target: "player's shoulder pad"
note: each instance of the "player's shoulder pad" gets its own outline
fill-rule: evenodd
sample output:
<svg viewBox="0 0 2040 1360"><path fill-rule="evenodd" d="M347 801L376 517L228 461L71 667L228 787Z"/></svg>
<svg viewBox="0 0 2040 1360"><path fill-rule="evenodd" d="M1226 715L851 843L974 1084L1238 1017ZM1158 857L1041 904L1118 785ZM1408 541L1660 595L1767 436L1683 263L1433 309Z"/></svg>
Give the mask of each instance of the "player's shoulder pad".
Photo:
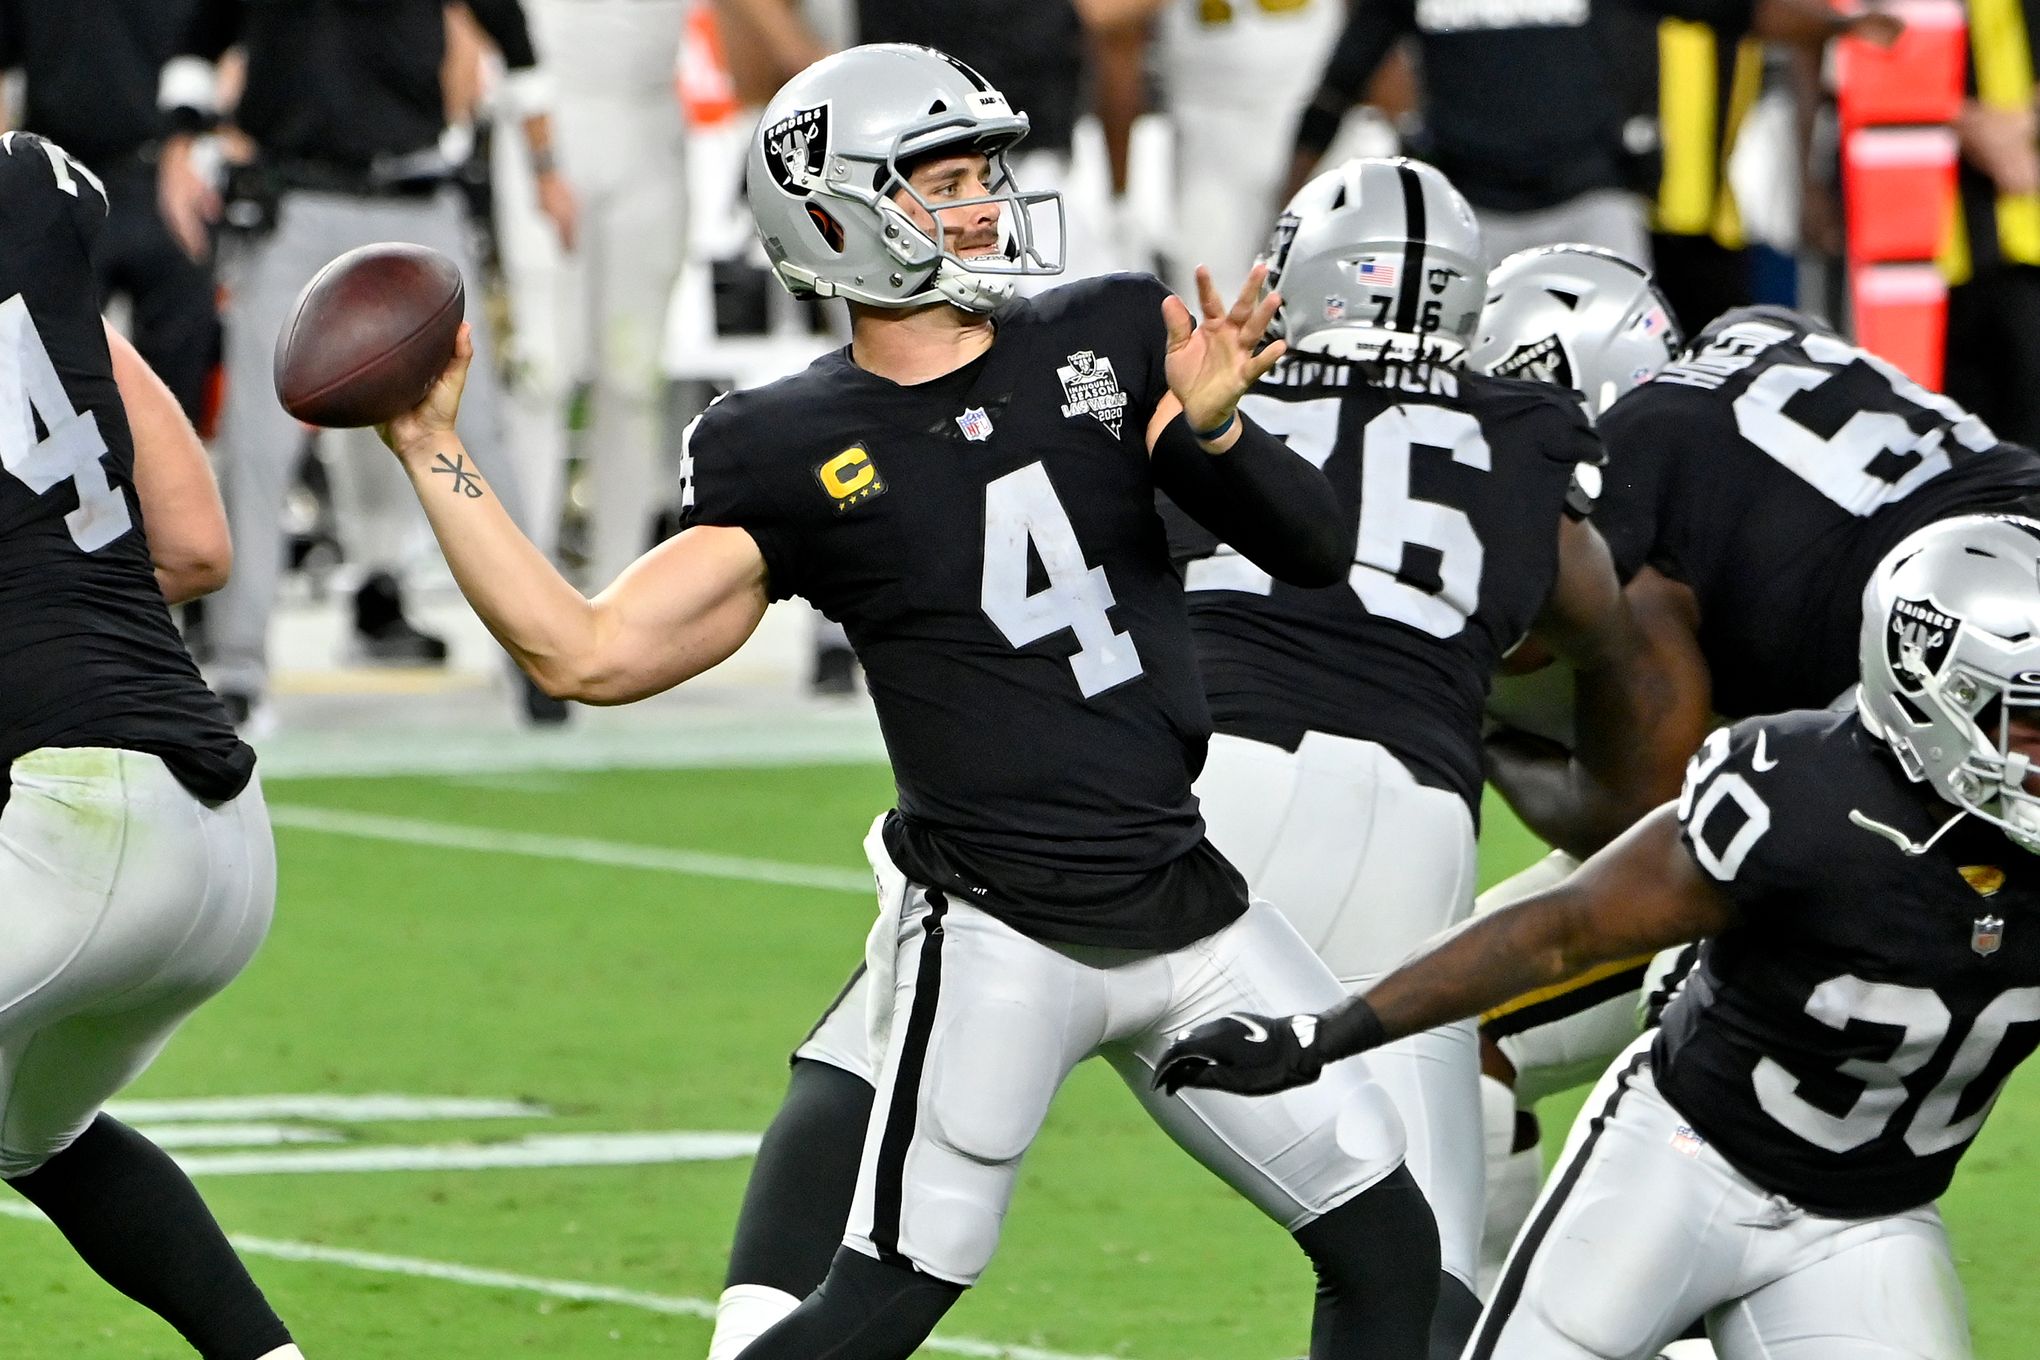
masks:
<svg viewBox="0 0 2040 1360"><path fill-rule="evenodd" d="M1462 404L1478 416L1489 431L1491 444L1499 436L1533 445L1547 458L1571 466L1582 462L1597 466L1605 460L1601 443L1576 394L1546 382L1466 371L1460 375Z"/></svg>
<svg viewBox="0 0 2040 1360"><path fill-rule="evenodd" d="M1854 711L1820 709L1751 718L1712 732L1689 762L1677 809L1687 842L1700 866L1719 881L1731 882L1750 865L1763 866L1774 880L1860 849L1849 812L1898 777L1896 768L1879 759L1879 744L1863 728Z"/></svg>
<svg viewBox="0 0 2040 1360"><path fill-rule="evenodd" d="M1074 318L1104 315L1161 330L1160 307L1171 291L1151 273L1121 272L1078 279L1030 297L1017 299L999 314L1000 325L1027 324L1054 324Z"/></svg>
<svg viewBox="0 0 2040 1360"><path fill-rule="evenodd" d="M54 142L33 133L16 130L0 133L0 200L6 203L8 219L42 220L30 205L37 205L45 212L64 211L93 226L107 215L109 201L99 177Z"/></svg>
<svg viewBox="0 0 2040 1360"><path fill-rule="evenodd" d="M690 451L737 448L745 458L769 458L774 451L798 448L802 431L812 428L815 412L834 408L844 397L839 380L843 376L837 354L824 355L805 369L760 386L728 392L717 397L688 427Z"/></svg>

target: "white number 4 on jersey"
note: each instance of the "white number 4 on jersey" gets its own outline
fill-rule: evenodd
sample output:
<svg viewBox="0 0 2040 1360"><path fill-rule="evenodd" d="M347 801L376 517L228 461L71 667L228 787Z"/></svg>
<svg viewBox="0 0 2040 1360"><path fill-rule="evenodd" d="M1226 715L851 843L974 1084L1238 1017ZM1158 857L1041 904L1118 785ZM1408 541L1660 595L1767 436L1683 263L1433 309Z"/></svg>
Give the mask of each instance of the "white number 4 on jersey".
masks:
<svg viewBox="0 0 2040 1360"><path fill-rule="evenodd" d="M64 517L72 538L82 551L94 552L114 542L133 527L124 497L109 481L102 459L109 449L92 413L75 411L22 296L18 294L0 305L0 466L40 496L67 479L75 484L79 506ZM36 436L37 418L48 432L40 441Z"/></svg>

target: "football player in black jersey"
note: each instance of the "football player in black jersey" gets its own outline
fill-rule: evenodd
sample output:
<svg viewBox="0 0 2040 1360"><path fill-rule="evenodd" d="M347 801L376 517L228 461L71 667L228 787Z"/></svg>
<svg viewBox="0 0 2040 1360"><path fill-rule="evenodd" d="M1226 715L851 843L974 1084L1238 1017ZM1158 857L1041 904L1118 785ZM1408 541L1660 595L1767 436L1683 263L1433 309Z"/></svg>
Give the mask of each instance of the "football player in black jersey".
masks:
<svg viewBox="0 0 2040 1360"><path fill-rule="evenodd" d="M1337 1000L1337 980L1207 841L1191 788L1210 731L1183 601L1153 497L1158 487L1272 572L1320 584L1339 578L1352 557L1336 498L1322 473L1234 408L1282 349L1254 350L1273 308L1254 277L1229 312L1207 286L1201 325L1152 278L1117 275L1011 301L1018 277L1047 270L1033 222L1058 202L1011 186L1005 155L1027 126L975 72L928 48L871 45L826 58L780 90L753 136L747 190L765 248L784 284L852 302L853 343L782 383L721 399L692 427L682 460L686 531L646 556L592 602L578 595L514 528L452 431L467 345L427 401L383 430L414 482L462 590L519 661L551 694L617 704L673 686L731 654L774 599L800 593L844 625L865 667L895 770L899 801L867 840L881 895L869 952L877 1090L844 1242L819 1290L744 1350L749 1359L908 1356L990 1258L1020 1160L1067 1072L1095 1052L1115 1063L1171 1134L1293 1232L1320 1272L1313 1354L1420 1356L1437 1286L1436 1225L1403 1164L1400 1128L1384 1094L1357 1071L1297 1102L1165 1101L1145 1089L1167 1033L1262 994Z"/></svg>
<svg viewBox="0 0 2040 1360"><path fill-rule="evenodd" d="M1315 1015L1222 1017L1173 1044L1158 1075L1164 1086L1274 1092L1312 1079L1330 1063L1629 954L1705 939L1700 963L1654 1032L1636 1041L1593 1095L1484 1315L1469 1359L1650 1356L1700 1314L1725 1360L1960 1360L1970 1354L1961 1291L1935 1204L2010 1073L2040 1041L2040 718L2040 520L1982 514L1942 520L1905 539L1874 572L1860 628L1859 711L1811 710L1746 720L1710 735L1690 763L1681 799L1650 814L1559 887L1472 922L1343 1007Z"/></svg>
<svg viewBox="0 0 2040 1360"><path fill-rule="evenodd" d="M169 391L99 316L90 252L108 208L100 183L53 143L19 131L0 138L0 596L0 918L0 1179L39 1208L104 1280L168 1320L209 1360L303 1360L187 1178L163 1151L100 1109L151 1060L187 1016L240 972L266 933L275 900L274 850L251 749L241 743L180 642L165 605L218 587L229 561L224 518L202 449Z"/></svg>
<svg viewBox="0 0 2040 1360"><path fill-rule="evenodd" d="M1648 723L1648 683L1630 667L1631 631L1607 549L1585 518L1602 451L1578 402L1547 384L1486 376L1463 363L1482 308L1487 273L1471 208L1441 173L1416 161L1363 159L1318 177L1292 200L1275 234L1269 264L1278 273L1289 354L1240 406L1326 471L1345 503L1352 567L1338 586L1312 590L1279 583L1180 513L1170 515L1216 735L1196 788L1213 842L1283 913L1352 991L1472 913L1483 707L1498 660L1528 632L1570 665L1586 706L1609 716L1584 760L1613 779L1623 771L1622 753ZM1482 1221L1483 1153L1474 1025L1466 1023L1415 1036L1379 1052L1369 1071L1394 1100L1410 1139L1410 1167L1438 1215L1444 1271L1433 1354L1456 1360L1477 1314L1476 1261Z"/></svg>
<svg viewBox="0 0 2040 1360"><path fill-rule="evenodd" d="M1610 463L1594 518L1609 542L1663 693L1651 741L1632 746L1632 794L1613 794L1547 742L1508 733L1488 743L1490 774L1527 823L1557 846L1590 853L1678 787L1678 771L1717 719L1829 704L1851 683L1856 605L1874 563L1917 526L1960 512L2025 506L2040 490L2040 455L1999 441L1972 415L1807 317L1775 308L1736 309L1715 320L1656 378L1664 331L1625 322L1600 300L1633 266L1577 246L1518 254L1496 268L1472 361L1492 371L1542 377L1577 390L1599 416ZM1592 1077L1635 1032L1642 1000L1663 990L1644 981L1648 960L1630 959L1557 994L1512 1002L1484 1024L1484 1065L1524 1102ZM1540 1166L1532 1137L1518 1137L1515 1161L1491 1160L1491 1246L1505 1248ZM1545 885L1571 862L1558 860L1483 895L1484 908ZM1571 718L1512 705L1509 717L1547 735L1564 735ZM1504 1144L1511 1122L1507 1102L1490 1102L1490 1139ZM1519 1186L1513 1214L1493 1198L1493 1185Z"/></svg>

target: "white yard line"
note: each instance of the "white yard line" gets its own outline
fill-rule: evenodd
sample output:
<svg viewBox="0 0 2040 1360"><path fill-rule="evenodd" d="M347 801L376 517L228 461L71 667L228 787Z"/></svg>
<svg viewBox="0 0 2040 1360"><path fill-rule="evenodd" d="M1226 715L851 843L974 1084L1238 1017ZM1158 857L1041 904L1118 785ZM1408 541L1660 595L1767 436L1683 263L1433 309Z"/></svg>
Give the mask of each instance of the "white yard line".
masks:
<svg viewBox="0 0 2040 1360"><path fill-rule="evenodd" d="M300 1094L267 1094L169 1099L122 1099L109 1103L108 1112L128 1122L301 1119L356 1123L548 1117L553 1111L541 1104L512 1099L381 1094L343 1095Z"/></svg>
<svg viewBox="0 0 2040 1360"><path fill-rule="evenodd" d="M761 1135L746 1133L683 1131L538 1135L497 1143L456 1142L432 1145L408 1145L175 1154L178 1164L191 1176L355 1173L649 1165L747 1158L755 1153Z"/></svg>
<svg viewBox="0 0 2040 1360"><path fill-rule="evenodd" d="M715 1317L715 1302L693 1297L665 1295L594 1284L525 1275L417 1258L349 1250L315 1244L234 1234L229 1237L236 1249L247 1256L337 1266L378 1274L436 1280L469 1286L514 1291L579 1302L608 1304L655 1313L711 1320ZM925 1349L982 1360L1125 1360L1121 1357L1074 1355L1055 1351L938 1334L925 1343ZM0 1216L29 1220L43 1217L26 1204L0 1202Z"/></svg>
<svg viewBox="0 0 2040 1360"><path fill-rule="evenodd" d="M515 832L278 802L270 807L271 819L277 826L323 833L487 853L511 854L600 865L872 895L875 887L868 872L533 832Z"/></svg>

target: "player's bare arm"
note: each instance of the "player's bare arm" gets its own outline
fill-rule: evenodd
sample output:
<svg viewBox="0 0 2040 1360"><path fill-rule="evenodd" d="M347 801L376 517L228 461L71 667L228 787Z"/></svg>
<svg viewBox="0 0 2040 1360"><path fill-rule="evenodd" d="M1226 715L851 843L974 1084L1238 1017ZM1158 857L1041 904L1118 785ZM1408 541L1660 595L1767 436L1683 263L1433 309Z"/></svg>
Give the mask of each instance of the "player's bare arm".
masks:
<svg viewBox="0 0 2040 1360"><path fill-rule="evenodd" d="M1590 522L1563 517L1560 524L1557 580L1531 637L1574 670L1575 747L1569 752L1503 732L1490 741L1488 755L1507 799L1522 801L1530 826L1551 844L1581 858L1594 853L1653 808L1677 795L1687 750L1668 760L1659 737L1679 708L1680 678L1663 649L1652 646L1619 582L1605 541Z"/></svg>
<svg viewBox="0 0 2040 1360"><path fill-rule="evenodd" d="M1576 743L1574 752L1528 734L1505 730L1488 738L1485 755L1488 778L1525 825L1549 843L1579 856L1591 855L1642 814L1677 794L1685 763L1714 725L1709 674L1697 642L1698 612L1691 590L1646 566L1621 593L1627 619L1628 658L1618 669L1582 670L1576 692Z"/></svg>
<svg viewBox="0 0 2040 1360"><path fill-rule="evenodd" d="M116 382L129 423L135 450L134 475L153 567L166 601L176 605L209 593L224 585L231 569L232 549L225 512L205 449L173 394L124 337L108 326L106 332Z"/></svg>
<svg viewBox="0 0 2040 1360"><path fill-rule="evenodd" d="M1653 813L1555 888L1460 926L1363 994L1319 1015L1291 1017L1230 1016L1196 1027L1171 1044L1156 1071L1156 1084L1170 1091L1191 1085L1250 1094L1270 1093L1313 1081L1325 1064L1486 1010L1524 993L1567 980L1600 963L1642 955L1718 933L1736 922L1730 898L1704 874L1683 842L1675 809L1668 805Z"/></svg>
<svg viewBox="0 0 2040 1360"><path fill-rule="evenodd" d="M714 666L734 652L758 625L767 604L765 563L753 539L742 528L695 527L654 549L593 600L584 597L517 528L453 429L472 348L464 324L451 363L419 406L377 429L411 478L458 585L472 607L515 660L549 695L600 705L627 703L663 691Z"/></svg>
<svg viewBox="0 0 2040 1360"><path fill-rule="evenodd" d="M1238 402L1287 350L1282 340L1256 350L1282 301L1278 293L1264 291L1267 267L1256 264L1230 309L1225 307L1207 268L1196 270L1202 319L1194 324L1183 300L1170 295L1162 305L1167 338L1166 372L1170 391L1159 403L1146 433L1156 482L1185 512L1257 565L1283 581L1302 586L1326 586L1341 579L1350 564L1350 532L1336 491L1319 466L1292 453L1284 443L1237 413Z"/></svg>

